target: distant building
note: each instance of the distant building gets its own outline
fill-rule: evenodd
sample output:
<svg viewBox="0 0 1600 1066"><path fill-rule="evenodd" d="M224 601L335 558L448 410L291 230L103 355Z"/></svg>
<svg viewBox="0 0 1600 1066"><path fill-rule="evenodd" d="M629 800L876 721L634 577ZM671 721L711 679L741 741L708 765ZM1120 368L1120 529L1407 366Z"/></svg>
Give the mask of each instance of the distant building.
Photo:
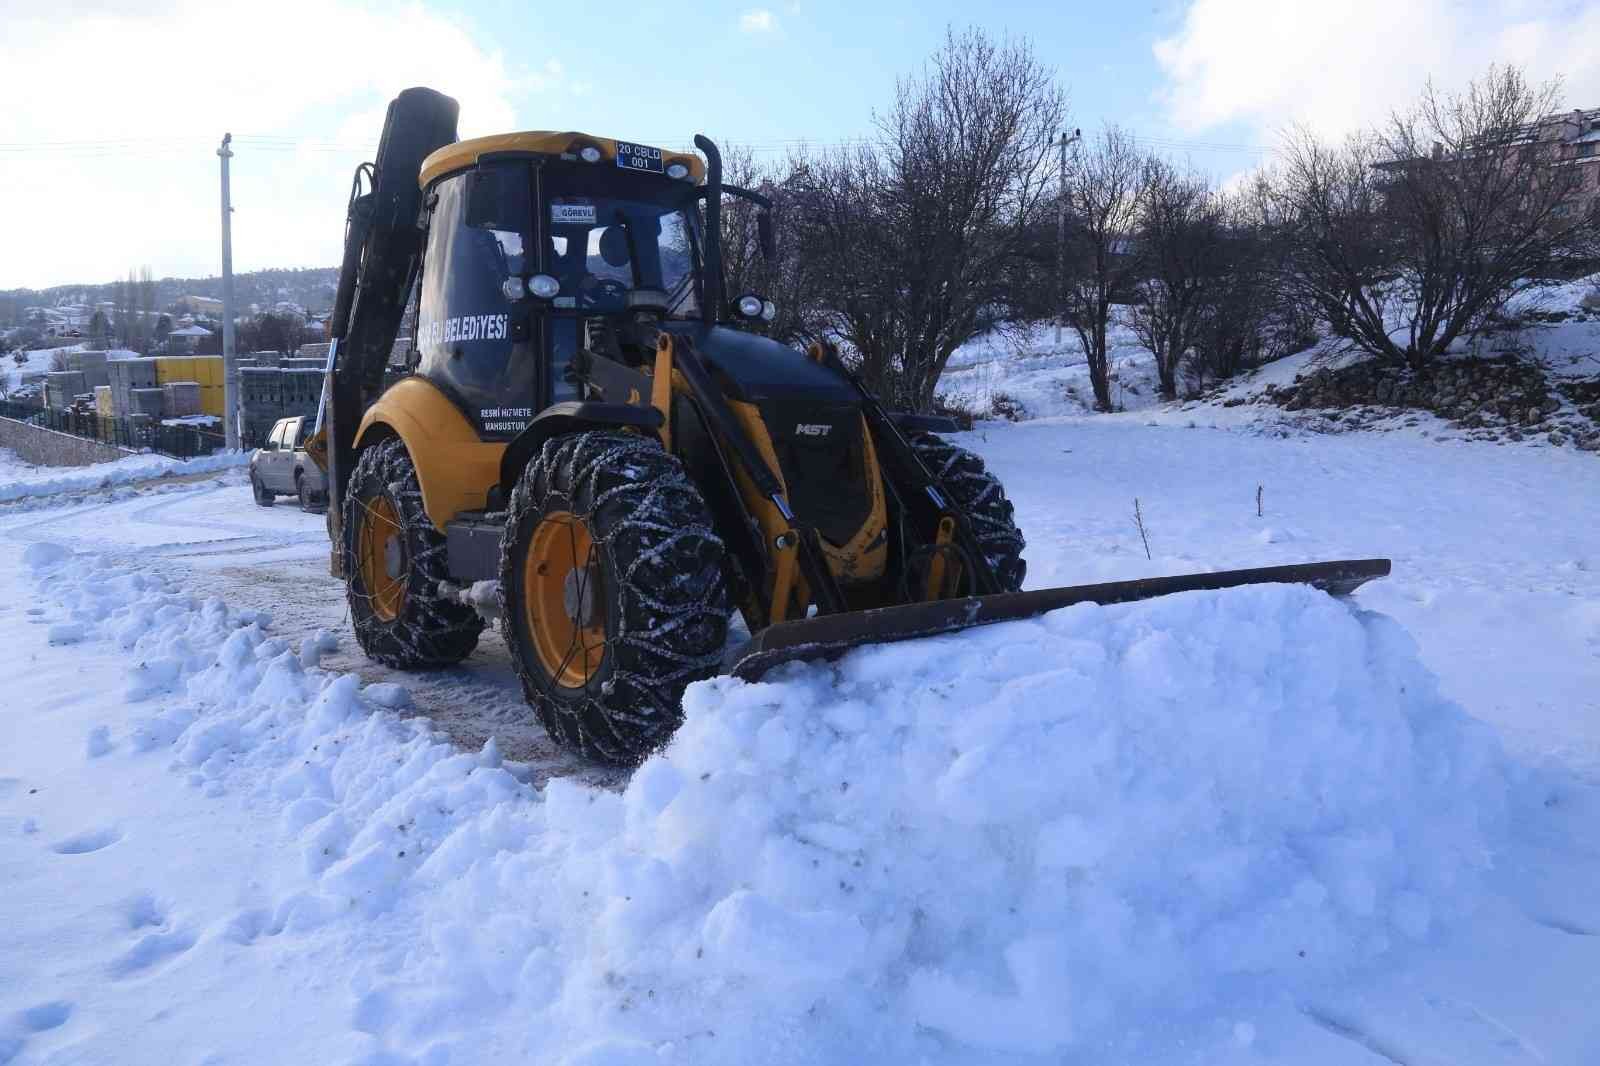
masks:
<svg viewBox="0 0 1600 1066"><path fill-rule="evenodd" d="M199 338L212 336L212 331L197 325L191 325L173 330L168 334L168 348L169 354L176 355L193 353Z"/></svg>
<svg viewBox="0 0 1600 1066"><path fill-rule="evenodd" d="M1573 168L1572 183L1564 201L1553 212L1557 217L1590 214L1600 208L1600 107L1548 115L1518 130L1512 144L1553 168ZM1375 164L1379 170L1393 171L1423 162L1419 160L1391 160ZM1438 161L1447 159L1443 145L1435 143L1431 159Z"/></svg>
<svg viewBox="0 0 1600 1066"><path fill-rule="evenodd" d="M1553 165L1575 168L1576 176L1567 202L1556 209L1558 214L1591 214L1600 204L1600 109L1575 110L1561 115L1548 116L1539 125L1538 140L1550 144L1555 154Z"/></svg>
<svg viewBox="0 0 1600 1066"><path fill-rule="evenodd" d="M191 295L184 295L176 302L191 314L199 314L220 315L223 309L222 300L208 297Z"/></svg>

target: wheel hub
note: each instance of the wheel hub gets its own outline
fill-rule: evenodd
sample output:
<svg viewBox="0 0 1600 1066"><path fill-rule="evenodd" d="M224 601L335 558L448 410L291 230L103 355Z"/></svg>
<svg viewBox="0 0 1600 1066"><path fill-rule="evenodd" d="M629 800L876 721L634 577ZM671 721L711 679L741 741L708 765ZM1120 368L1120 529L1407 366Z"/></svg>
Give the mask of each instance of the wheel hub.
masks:
<svg viewBox="0 0 1600 1066"><path fill-rule="evenodd" d="M595 567L586 567L569 569L563 581L563 608L568 619L580 627L587 628L592 626L596 611L598 576Z"/></svg>
<svg viewBox="0 0 1600 1066"><path fill-rule="evenodd" d="M530 537L523 562L523 621L545 675L557 686L570 689L583 689L599 671L606 655L606 601L603 588L604 576L598 563L595 543L586 521L567 512L553 512L544 516Z"/></svg>
<svg viewBox="0 0 1600 1066"><path fill-rule="evenodd" d="M382 622L391 622L401 615L405 596L406 557L398 510L388 497L380 495L364 503L357 536L357 561L361 584L367 595L374 614Z"/></svg>

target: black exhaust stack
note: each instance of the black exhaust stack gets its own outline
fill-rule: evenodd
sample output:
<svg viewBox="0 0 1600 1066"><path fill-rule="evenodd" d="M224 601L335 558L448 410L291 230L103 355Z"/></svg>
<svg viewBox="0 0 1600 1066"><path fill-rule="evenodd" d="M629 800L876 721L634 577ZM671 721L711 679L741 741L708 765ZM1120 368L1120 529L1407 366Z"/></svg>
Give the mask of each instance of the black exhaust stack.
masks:
<svg viewBox="0 0 1600 1066"><path fill-rule="evenodd" d="M703 134L696 134L694 144L707 158L707 180L703 190L706 201L705 215L706 233L704 238L706 275L705 284L705 299L701 314L708 325L714 325L721 313L724 300L724 285L720 222L722 191L722 163L719 150L715 143Z"/></svg>

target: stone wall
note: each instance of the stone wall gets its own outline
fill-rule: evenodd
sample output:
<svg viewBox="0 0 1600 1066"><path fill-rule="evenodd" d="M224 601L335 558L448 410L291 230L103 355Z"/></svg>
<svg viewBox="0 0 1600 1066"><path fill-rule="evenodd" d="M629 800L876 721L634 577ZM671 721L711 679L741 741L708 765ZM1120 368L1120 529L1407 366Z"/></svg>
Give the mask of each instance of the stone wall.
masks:
<svg viewBox="0 0 1600 1066"><path fill-rule="evenodd" d="M25 462L46 466L83 466L117 459L131 453L115 446L66 434L12 419L0 417L0 447L14 451Z"/></svg>
<svg viewBox="0 0 1600 1066"><path fill-rule="evenodd" d="M1509 357L1494 359L1440 359L1424 373L1371 360L1336 369L1319 368L1297 377L1290 386L1267 386L1264 399L1288 410L1345 410L1380 417L1385 409L1423 409L1488 439L1521 440L1532 434L1547 435L1551 443L1572 445L1585 450L1600 450L1600 388L1582 380L1551 382L1538 366Z"/></svg>

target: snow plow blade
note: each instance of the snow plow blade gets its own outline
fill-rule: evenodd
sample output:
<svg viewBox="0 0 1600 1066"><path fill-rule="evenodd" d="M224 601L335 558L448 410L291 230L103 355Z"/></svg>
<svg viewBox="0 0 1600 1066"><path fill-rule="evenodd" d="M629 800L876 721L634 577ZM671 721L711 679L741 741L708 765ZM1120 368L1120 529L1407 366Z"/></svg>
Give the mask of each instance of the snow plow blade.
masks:
<svg viewBox="0 0 1600 1066"><path fill-rule="evenodd" d="M1254 584L1290 583L1310 585L1336 596L1347 595L1370 580L1389 575L1392 565L1389 559L1335 561L1191 574L950 599L835 614L777 623L762 631L741 649L730 673L744 681L755 681L777 666L791 662L834 658L855 647L914 639L1000 622L1029 618L1079 603L1112 604L1142 600L1180 592L1224 589Z"/></svg>

